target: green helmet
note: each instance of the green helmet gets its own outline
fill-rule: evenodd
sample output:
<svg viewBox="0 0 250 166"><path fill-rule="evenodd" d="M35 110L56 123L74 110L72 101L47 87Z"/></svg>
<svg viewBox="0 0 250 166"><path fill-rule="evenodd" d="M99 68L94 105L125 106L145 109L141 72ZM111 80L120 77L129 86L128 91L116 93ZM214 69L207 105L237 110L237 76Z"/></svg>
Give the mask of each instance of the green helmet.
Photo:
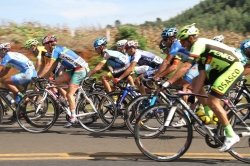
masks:
<svg viewBox="0 0 250 166"><path fill-rule="evenodd" d="M194 23L190 25L187 25L181 28L177 36L178 41L179 40L183 40L188 38L189 36L196 35L200 32L199 31L195 26L195 23Z"/></svg>
<svg viewBox="0 0 250 166"><path fill-rule="evenodd" d="M25 46L23 47L30 48L32 45L37 46L39 42L38 42L36 38L32 38L34 39L30 39L25 42Z"/></svg>

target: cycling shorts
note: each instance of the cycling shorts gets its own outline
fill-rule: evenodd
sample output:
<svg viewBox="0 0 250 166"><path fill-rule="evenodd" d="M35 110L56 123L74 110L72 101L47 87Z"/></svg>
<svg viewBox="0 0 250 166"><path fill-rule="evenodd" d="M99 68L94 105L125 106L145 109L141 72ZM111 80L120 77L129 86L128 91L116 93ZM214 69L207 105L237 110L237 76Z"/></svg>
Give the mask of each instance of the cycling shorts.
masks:
<svg viewBox="0 0 250 166"><path fill-rule="evenodd" d="M190 85L192 82L193 78L197 77L199 74L198 68L198 64L194 64L188 71L184 76L183 79L189 83Z"/></svg>
<svg viewBox="0 0 250 166"><path fill-rule="evenodd" d="M32 78L33 77L37 77L37 73L36 70L31 68L32 69L28 69L23 73L19 73L12 76L11 77L12 82L20 89L18 90L24 91L22 90L26 89Z"/></svg>
<svg viewBox="0 0 250 166"><path fill-rule="evenodd" d="M72 86L78 88L80 83L81 83L81 82L86 76L89 71L89 68L87 67L82 67L84 68L80 67L82 68L77 68L70 70L68 70L63 73L67 80L68 80L69 84L69 86Z"/></svg>
<svg viewBox="0 0 250 166"><path fill-rule="evenodd" d="M242 66L241 62L234 62L232 65L222 71L220 71L213 69L206 71L207 77L207 81L206 79L205 84L207 84L212 85L210 94L219 98L223 98L226 93L230 90L241 77L243 73L244 69L243 64Z"/></svg>
<svg viewBox="0 0 250 166"><path fill-rule="evenodd" d="M117 78L121 76L128 68L130 65L130 63L128 63L123 66L122 67L113 69L111 72L107 73L107 75L111 78Z"/></svg>

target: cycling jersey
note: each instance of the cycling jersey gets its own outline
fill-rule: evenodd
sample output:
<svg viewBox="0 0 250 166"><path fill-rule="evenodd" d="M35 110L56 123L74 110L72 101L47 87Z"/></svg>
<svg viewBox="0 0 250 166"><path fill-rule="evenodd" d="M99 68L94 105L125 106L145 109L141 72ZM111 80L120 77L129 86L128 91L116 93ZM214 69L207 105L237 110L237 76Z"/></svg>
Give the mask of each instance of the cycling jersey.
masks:
<svg viewBox="0 0 250 166"><path fill-rule="evenodd" d="M51 54L49 53L47 53L47 51L44 46L37 46L35 50L33 52L37 57L37 59L41 59L42 57L43 60L47 58L51 58Z"/></svg>
<svg viewBox="0 0 250 166"><path fill-rule="evenodd" d="M144 51L142 50L136 49L136 51L134 55L132 57L131 62L135 62L140 66L144 65L149 66L153 68L157 68L162 64L163 60L162 58L150 52Z"/></svg>
<svg viewBox="0 0 250 166"><path fill-rule="evenodd" d="M4 57L1 62L1 65L8 67L12 67L22 72L11 76L11 79L13 83L17 86L19 86L19 89L23 90L27 88L27 86L31 80L32 77L37 77L37 73L35 70L35 68L32 61L31 61L24 55L20 53L14 52L7 52L7 53Z"/></svg>
<svg viewBox="0 0 250 166"><path fill-rule="evenodd" d="M124 55L124 54L118 51L109 50L105 50L104 53L103 57L102 55L102 61L100 62L106 63L115 69L115 68L119 68L124 66L125 64L129 63L129 59L128 55Z"/></svg>
<svg viewBox="0 0 250 166"><path fill-rule="evenodd" d="M169 54L175 57L176 58L180 59L184 62L186 62L188 59L189 55L189 51L188 51L183 47L182 46L179 40L175 40L172 44L170 50L169 49Z"/></svg>
<svg viewBox="0 0 250 166"><path fill-rule="evenodd" d="M30 69L34 69L35 68L32 61L31 61L24 55L20 53L14 52L7 52L7 53L4 57L1 62L1 65L9 67L13 67L23 73Z"/></svg>
<svg viewBox="0 0 250 166"><path fill-rule="evenodd" d="M244 70L244 68L235 52L235 50L228 46L222 43L210 39L200 38L192 45L189 59L192 60L187 62L192 62L195 58L199 65L199 70L205 70L206 64L210 64L210 69L206 71L207 81L212 85L211 90L211 94L218 97L218 98L222 98L224 94L228 92L228 91L237 81L241 76Z"/></svg>
<svg viewBox="0 0 250 166"><path fill-rule="evenodd" d="M84 59L79 56L73 51L62 46L55 46L55 48L53 50L51 57L51 59L53 59L59 62L61 62L62 65L66 67L65 68L70 70L71 69L79 68L84 67L88 67L88 65L85 61Z"/></svg>

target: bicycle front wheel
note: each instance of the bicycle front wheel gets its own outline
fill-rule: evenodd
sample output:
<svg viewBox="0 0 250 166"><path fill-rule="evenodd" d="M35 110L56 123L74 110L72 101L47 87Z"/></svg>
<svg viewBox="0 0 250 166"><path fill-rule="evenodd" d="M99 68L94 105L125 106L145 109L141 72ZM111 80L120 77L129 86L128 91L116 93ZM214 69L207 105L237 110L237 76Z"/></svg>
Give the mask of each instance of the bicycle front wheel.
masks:
<svg viewBox="0 0 250 166"><path fill-rule="evenodd" d="M192 127L189 120L184 113L180 110L176 110L169 126L164 128L164 125L160 123L154 116L150 116L152 112L157 109L163 110L162 116L166 118L168 116L169 112L165 104L160 105L156 105L148 108L143 112L141 114L137 119L135 127L135 140L136 144L142 153L148 157L154 160L159 161L172 161L177 159L183 155L188 149L191 144L193 134ZM152 132L145 130L142 123L146 118L148 123L150 123L150 126L158 127L158 131ZM181 117L186 123L186 127L176 128L170 125L177 122ZM142 138L141 135L145 135Z"/></svg>
<svg viewBox="0 0 250 166"><path fill-rule="evenodd" d="M114 124L116 117L117 112L116 109L113 99L106 95L102 93L96 92L92 92L94 93L87 94L87 95L89 99L86 100L85 98L81 100L78 104L76 109L76 113L78 118L78 120L82 127L91 132L102 132L108 129ZM86 121L91 121L94 123L88 123L87 125Z"/></svg>
<svg viewBox="0 0 250 166"><path fill-rule="evenodd" d="M17 121L20 126L20 127L29 132L34 133L40 133L44 132L48 130L53 126L57 119L59 115L57 107L58 107L57 103L55 101L51 96L47 96L45 100L41 102L41 100L43 96L43 92L33 92L35 93L30 93L26 95L25 96L19 103L16 111L17 115Z"/></svg>

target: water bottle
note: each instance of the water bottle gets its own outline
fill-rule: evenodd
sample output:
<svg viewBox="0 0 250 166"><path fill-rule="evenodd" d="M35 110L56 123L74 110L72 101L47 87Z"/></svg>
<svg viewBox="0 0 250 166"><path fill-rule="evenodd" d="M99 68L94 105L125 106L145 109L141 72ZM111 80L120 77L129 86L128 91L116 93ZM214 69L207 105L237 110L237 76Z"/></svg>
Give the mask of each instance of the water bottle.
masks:
<svg viewBox="0 0 250 166"><path fill-rule="evenodd" d="M11 94L7 94L6 97L11 104L13 104L15 102L14 99L9 95Z"/></svg>

